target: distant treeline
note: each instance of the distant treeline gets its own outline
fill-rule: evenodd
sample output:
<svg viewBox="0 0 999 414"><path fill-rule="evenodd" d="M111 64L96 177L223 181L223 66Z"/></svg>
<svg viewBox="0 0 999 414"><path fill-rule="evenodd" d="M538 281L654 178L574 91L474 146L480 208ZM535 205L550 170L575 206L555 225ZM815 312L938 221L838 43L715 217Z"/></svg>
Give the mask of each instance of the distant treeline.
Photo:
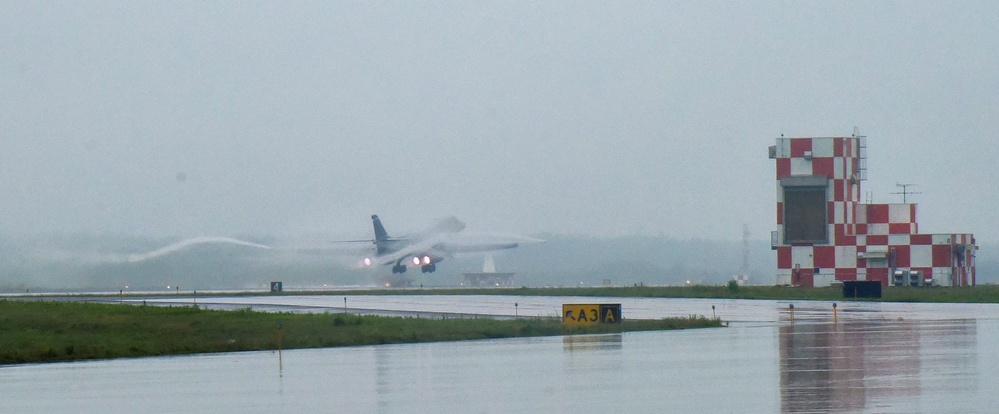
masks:
<svg viewBox="0 0 999 414"><path fill-rule="evenodd" d="M71 235L36 237L0 237L0 291L13 292L50 290L63 291L158 291L232 289L266 289L271 281L282 281L287 289L341 286L377 286L390 272L388 267L361 269L354 266L364 255L328 249L283 249L263 250L244 246L221 244L198 245L145 261L127 261L128 256L152 251L180 240L168 238L149 239L137 237L75 234ZM666 237L634 236L603 238L569 235L535 235L547 241L493 254L497 272L515 272L514 286L600 286L608 283L614 286L701 284L723 284L743 270L743 245L741 241L685 240ZM458 286L463 280L462 273L482 271L483 254L446 259L433 274L421 274L418 269L410 269L407 275L415 286ZM775 280L776 258L767 241L750 241L748 273L752 284L771 285ZM986 254L994 250L983 246L978 253L979 283L994 283L999 272L999 261ZM243 240L279 247L281 242L273 237L236 237Z"/></svg>

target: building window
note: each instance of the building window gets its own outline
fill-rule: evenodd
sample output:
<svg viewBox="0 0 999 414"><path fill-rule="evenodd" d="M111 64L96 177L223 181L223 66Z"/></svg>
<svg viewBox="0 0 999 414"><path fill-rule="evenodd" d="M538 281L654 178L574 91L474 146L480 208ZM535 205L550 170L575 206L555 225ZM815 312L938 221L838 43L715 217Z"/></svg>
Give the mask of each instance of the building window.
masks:
<svg viewBox="0 0 999 414"><path fill-rule="evenodd" d="M784 187L783 219L784 227L784 243L828 243L826 187L795 186L793 187Z"/></svg>

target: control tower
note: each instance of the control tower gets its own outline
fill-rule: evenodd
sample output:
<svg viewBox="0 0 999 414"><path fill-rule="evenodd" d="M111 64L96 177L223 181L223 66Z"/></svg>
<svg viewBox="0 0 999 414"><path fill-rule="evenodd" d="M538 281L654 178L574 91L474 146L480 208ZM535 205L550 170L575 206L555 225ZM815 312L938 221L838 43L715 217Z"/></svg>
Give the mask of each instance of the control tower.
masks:
<svg viewBox="0 0 999 414"><path fill-rule="evenodd" d="M866 178L866 137L856 136L849 137L827 137L777 138L776 145L769 147L769 157L776 162L776 230L771 233L771 248L777 252L777 284L809 287L829 286L835 281L879 281L885 286L975 286L975 254L977 247L972 233L922 234L918 232L917 205L912 203L869 204L860 202L861 184Z"/></svg>

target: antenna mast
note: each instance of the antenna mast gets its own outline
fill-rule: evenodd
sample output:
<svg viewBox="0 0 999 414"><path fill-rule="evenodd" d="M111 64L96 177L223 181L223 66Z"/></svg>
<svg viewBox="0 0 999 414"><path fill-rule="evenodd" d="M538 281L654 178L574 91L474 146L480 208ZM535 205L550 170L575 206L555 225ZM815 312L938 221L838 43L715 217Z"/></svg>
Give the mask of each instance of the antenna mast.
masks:
<svg viewBox="0 0 999 414"><path fill-rule="evenodd" d="M749 271L749 264L750 248L749 243L750 233L749 229L748 224L743 224L743 251L741 275L748 275Z"/></svg>
<svg viewBox="0 0 999 414"><path fill-rule="evenodd" d="M922 194L921 192L909 191L906 189L911 186L915 186L918 184L904 183L896 183L897 188L898 186L902 190L898 192L894 192L891 194L899 194L903 196L903 203L907 203L907 196L910 195Z"/></svg>

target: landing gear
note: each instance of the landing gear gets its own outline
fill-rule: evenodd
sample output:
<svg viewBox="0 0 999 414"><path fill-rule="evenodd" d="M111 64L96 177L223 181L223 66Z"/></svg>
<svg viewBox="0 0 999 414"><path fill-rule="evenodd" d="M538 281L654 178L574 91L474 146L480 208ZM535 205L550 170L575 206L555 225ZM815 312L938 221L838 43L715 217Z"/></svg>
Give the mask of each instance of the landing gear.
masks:
<svg viewBox="0 0 999 414"><path fill-rule="evenodd" d="M439 258L433 259L428 256L423 256L422 260L418 257L414 257L410 263L415 266L420 266L421 272L424 273L432 273L436 271L436 262L443 260ZM399 259L392 268L393 274L401 274L407 272L407 265L403 263L403 259Z"/></svg>

